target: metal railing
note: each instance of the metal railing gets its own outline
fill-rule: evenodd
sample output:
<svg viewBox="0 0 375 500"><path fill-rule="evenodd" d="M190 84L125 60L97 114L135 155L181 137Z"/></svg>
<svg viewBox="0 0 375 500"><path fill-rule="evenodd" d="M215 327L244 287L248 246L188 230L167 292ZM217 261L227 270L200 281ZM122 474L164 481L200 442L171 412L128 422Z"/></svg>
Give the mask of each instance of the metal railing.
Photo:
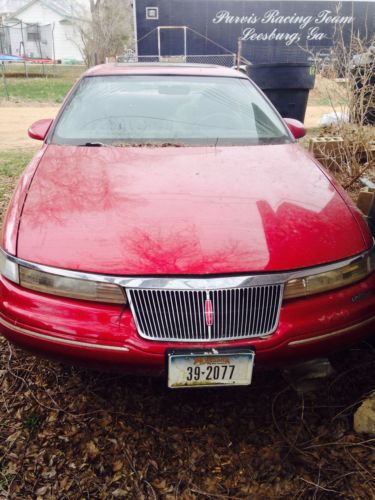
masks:
<svg viewBox="0 0 375 500"><path fill-rule="evenodd" d="M125 55L117 57L117 61L125 63L127 62L152 63L180 63L203 64L219 65L229 67L234 67L236 60L236 54L225 54L203 55L183 55L179 56L173 55L168 56L150 55L137 57L134 53L132 54L127 53Z"/></svg>

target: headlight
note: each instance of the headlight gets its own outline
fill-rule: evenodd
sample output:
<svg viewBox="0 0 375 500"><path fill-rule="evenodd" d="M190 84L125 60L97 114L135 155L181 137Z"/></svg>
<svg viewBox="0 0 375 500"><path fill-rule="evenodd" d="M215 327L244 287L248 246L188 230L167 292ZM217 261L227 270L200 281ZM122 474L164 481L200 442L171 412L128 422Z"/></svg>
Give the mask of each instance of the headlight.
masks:
<svg viewBox="0 0 375 500"><path fill-rule="evenodd" d="M291 280L287 282L284 291L284 299L300 297L325 292L353 284L369 276L375 269L375 253L373 249L370 254L340 268L317 274L313 274Z"/></svg>
<svg viewBox="0 0 375 500"><path fill-rule="evenodd" d="M20 265L19 270L20 285L25 288L38 292L76 299L107 303L122 304L126 304L126 297L121 288L117 285L113 284L73 278L69 278L53 274L42 272L24 267Z"/></svg>
<svg viewBox="0 0 375 500"><path fill-rule="evenodd" d="M0 249L0 274L2 275L9 280L16 283L19 283L19 280L18 265L14 262Z"/></svg>

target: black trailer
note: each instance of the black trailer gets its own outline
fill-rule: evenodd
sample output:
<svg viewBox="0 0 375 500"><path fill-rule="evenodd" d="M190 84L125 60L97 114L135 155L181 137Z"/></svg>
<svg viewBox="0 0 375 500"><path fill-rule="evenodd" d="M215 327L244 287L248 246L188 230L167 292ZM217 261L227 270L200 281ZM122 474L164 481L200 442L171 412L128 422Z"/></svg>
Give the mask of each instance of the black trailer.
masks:
<svg viewBox="0 0 375 500"><path fill-rule="evenodd" d="M230 66L234 64L238 46L240 42L243 58L253 63L302 63L317 57L328 58L331 47L342 38L347 45L352 35L369 40L375 33L375 1L337 1L303 0L285 1L249 0L134 0L135 26L135 35L138 60L143 61L158 61L171 60L187 62L216 63Z"/></svg>

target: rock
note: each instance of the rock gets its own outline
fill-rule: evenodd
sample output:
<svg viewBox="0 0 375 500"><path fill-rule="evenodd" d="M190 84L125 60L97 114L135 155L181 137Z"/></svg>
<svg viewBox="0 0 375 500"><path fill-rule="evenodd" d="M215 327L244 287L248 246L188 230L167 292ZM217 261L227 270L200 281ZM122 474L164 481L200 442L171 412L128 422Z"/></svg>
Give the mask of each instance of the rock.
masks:
<svg viewBox="0 0 375 500"><path fill-rule="evenodd" d="M375 392L369 398L365 400L362 404L357 410L354 415L354 428L355 432L360 433L364 433L368 434L375 435Z"/></svg>

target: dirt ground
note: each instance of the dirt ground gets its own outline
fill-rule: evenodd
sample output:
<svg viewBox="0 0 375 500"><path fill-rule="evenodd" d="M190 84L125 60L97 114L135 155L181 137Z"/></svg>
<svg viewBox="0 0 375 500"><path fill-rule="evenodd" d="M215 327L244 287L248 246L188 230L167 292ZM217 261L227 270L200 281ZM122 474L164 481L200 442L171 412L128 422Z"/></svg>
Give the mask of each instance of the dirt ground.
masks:
<svg viewBox="0 0 375 500"><path fill-rule="evenodd" d="M59 110L59 106L45 106L40 104L39 106L15 105L1 106L0 117L0 150L9 150L34 147L38 148L38 143L29 138L27 134L27 129L35 120L46 118L54 118ZM324 114L332 111L331 106L312 106L308 108L305 123L307 128L317 127L319 124L319 118Z"/></svg>
<svg viewBox="0 0 375 500"><path fill-rule="evenodd" d="M319 121L321 117L325 114L330 113L333 111L331 106L309 106L307 109L305 120L305 124L306 128L314 128L319 127Z"/></svg>
<svg viewBox="0 0 375 500"><path fill-rule="evenodd" d="M0 150L8 150L38 147L38 143L28 137L27 132L28 128L34 121L45 118L54 118L58 111L59 107L55 106L45 106L40 104L37 106L29 106L25 105L19 106L7 106L1 105L0 112Z"/></svg>

